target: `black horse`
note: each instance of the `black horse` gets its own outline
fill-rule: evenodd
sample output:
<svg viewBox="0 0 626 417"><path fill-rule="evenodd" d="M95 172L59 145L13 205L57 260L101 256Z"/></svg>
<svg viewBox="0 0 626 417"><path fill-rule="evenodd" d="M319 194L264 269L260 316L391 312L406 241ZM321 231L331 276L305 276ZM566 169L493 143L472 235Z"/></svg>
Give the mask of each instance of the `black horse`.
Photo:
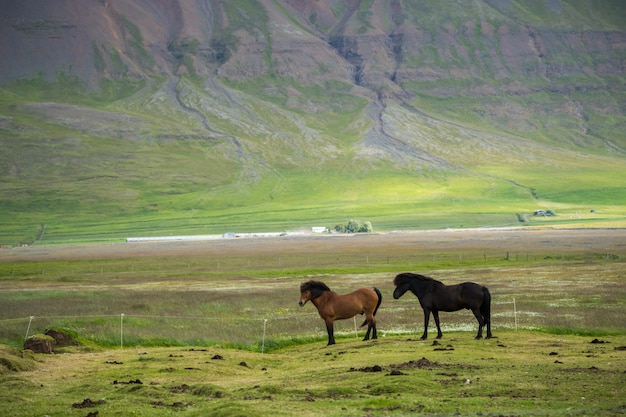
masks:
<svg viewBox="0 0 626 417"><path fill-rule="evenodd" d="M395 277L394 283L396 287L393 294L394 299L398 299L407 291L411 291L419 300L424 312L424 332L421 338L423 340L427 338L429 319L432 312L438 331L437 339L442 337L439 318L439 311L451 312L470 308L478 321L479 327L476 339L482 339L483 326L487 326L487 333L486 338L492 338L490 318L490 310L491 296L487 288L478 284L470 282L448 286L439 281L418 274L408 273L401 273Z"/></svg>

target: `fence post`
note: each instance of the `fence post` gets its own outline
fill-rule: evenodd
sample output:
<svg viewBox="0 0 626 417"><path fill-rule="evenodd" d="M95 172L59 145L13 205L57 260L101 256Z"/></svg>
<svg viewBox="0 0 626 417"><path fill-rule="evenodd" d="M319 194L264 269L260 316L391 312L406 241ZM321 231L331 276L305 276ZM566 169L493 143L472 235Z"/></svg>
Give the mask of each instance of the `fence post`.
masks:
<svg viewBox="0 0 626 417"><path fill-rule="evenodd" d="M30 316L29 322L26 333L25 338L24 340L26 341L28 337L30 328L31 326L31 324L34 318L34 316Z"/></svg>
<svg viewBox="0 0 626 417"><path fill-rule="evenodd" d="M121 313L120 318L120 348L123 349L123 323L124 313Z"/></svg>
<svg viewBox="0 0 626 417"><path fill-rule="evenodd" d="M518 328L517 314L516 305L516 300L517 299L513 298L514 315L514 319L515 329L517 332Z"/></svg>
<svg viewBox="0 0 626 417"><path fill-rule="evenodd" d="M261 352L263 355L264 351L265 340L266 332L266 328L268 320L266 319L264 319L263 333L262 340L262 352Z"/></svg>

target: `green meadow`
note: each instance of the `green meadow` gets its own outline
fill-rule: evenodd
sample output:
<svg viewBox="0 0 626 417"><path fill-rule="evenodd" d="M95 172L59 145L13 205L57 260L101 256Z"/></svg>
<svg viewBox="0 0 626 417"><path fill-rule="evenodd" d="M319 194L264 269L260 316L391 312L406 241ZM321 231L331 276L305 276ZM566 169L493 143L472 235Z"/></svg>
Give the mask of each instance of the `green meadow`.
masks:
<svg viewBox="0 0 626 417"><path fill-rule="evenodd" d="M90 413L113 415L207 415L230 416L257 415L351 416L418 415L611 416L625 413L626 334L624 324L624 256L621 230L471 231L467 230L342 237L248 239L202 243L51 245L12 249L14 255L0 261L0 399L9 415L85 416ZM421 341L423 311L412 294L393 300L393 275L407 270L420 272L448 283L472 281L488 286L492 295L492 340L475 340L476 321L468 311L441 314L443 339L434 340L432 321L429 340ZM377 315L379 339L364 343L360 318L336 322L337 344L328 348L324 324L311 304L299 308L299 283L309 279L320 279L340 294L361 287L378 286L384 298ZM25 337L40 336L48 329L62 330L72 337L78 345L55 348L55 354L34 354L22 347Z"/></svg>
<svg viewBox="0 0 626 417"><path fill-rule="evenodd" d="M506 120L469 117L513 105L509 102L492 103L490 98L464 97L462 92L446 100L427 93L444 85L424 83L404 86L416 92L416 98L405 107L389 102L383 114L387 131L399 141L381 145L381 155L361 144L372 125L366 100L338 81L312 87L269 75L246 81L222 80L219 89L206 89L195 77L182 77L173 93L164 79L153 78L138 82L110 82L95 92L86 92L77 78L61 73L53 83L38 78L20 81L0 88L0 130L3 150L0 161L4 176L0 188L0 244L8 247L36 243L119 242L130 236L217 234L228 232L274 232L304 230L316 226L332 227L352 219L371 222L375 231L512 226L561 225L590 227L623 227L626 202L626 166L622 157L613 153L594 136L579 146L570 120L555 119L553 114L522 127ZM558 94L543 93L541 106L529 95L517 107L562 106ZM603 136L613 136L621 121L597 116L588 121L605 129ZM551 209L558 215L551 218L532 218L536 209ZM198 113L172 105L173 94ZM611 94L610 104L619 98Z"/></svg>

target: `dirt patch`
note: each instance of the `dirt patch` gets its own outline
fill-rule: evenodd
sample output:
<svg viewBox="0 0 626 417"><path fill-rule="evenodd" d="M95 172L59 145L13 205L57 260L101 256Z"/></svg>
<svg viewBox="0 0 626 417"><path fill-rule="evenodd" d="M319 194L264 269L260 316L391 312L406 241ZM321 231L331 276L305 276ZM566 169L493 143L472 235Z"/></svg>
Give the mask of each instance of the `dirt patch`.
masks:
<svg viewBox="0 0 626 417"><path fill-rule="evenodd" d="M425 368L427 369L440 368L445 366L436 362L428 360L424 357L420 358L422 359L417 360L413 360L399 364L389 366L394 369L404 370L417 369L421 369Z"/></svg>
<svg viewBox="0 0 626 417"><path fill-rule="evenodd" d="M21 247L0 251L0 260L65 260L126 258L156 256L212 256L235 257L252 254L263 255L361 252L371 254L392 252L397 254L436 253L470 250L491 251L496 248L504 252L517 253L553 254L557 248L560 253L606 253L611 250L626 251L626 230L622 229L456 229L445 230L347 235L314 235L308 234L271 237L219 239L200 241L174 241L122 243L101 245L64 245Z"/></svg>
<svg viewBox="0 0 626 417"><path fill-rule="evenodd" d="M398 364L392 364L387 367L376 365L359 368L350 368L349 372L381 372L386 369L390 369L391 375L397 375L404 374L400 371L403 371L417 369L426 369L443 368L447 366L431 361L424 357L418 360L410 360L410 361Z"/></svg>
<svg viewBox="0 0 626 417"><path fill-rule="evenodd" d="M359 372L382 372L383 368L379 365L373 365L375 366L371 366L360 368L350 368L350 372L358 371Z"/></svg>
<svg viewBox="0 0 626 417"><path fill-rule="evenodd" d="M137 380L130 380L126 382L120 381L116 381L118 380L113 381L113 385L127 385L136 384L141 385L144 383L139 379L135 379Z"/></svg>
<svg viewBox="0 0 626 417"><path fill-rule="evenodd" d="M81 402L72 404L72 408L82 409L85 408L93 408L99 406L97 405L102 405L106 403L106 401L104 400L99 400L95 401L90 399L91 398L86 398Z"/></svg>

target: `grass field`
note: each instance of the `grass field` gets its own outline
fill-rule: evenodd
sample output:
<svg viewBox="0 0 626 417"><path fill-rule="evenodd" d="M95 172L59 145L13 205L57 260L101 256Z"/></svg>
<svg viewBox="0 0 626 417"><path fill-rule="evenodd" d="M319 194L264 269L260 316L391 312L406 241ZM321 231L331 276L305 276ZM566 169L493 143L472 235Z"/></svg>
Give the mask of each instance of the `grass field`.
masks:
<svg viewBox="0 0 626 417"><path fill-rule="evenodd" d="M626 351L624 233L622 229L457 230L373 235L227 239L215 241L93 245L60 245L17 248L0 252L0 386L4 412L14 416L82 416L98 411L100 415L215 415L232 416L255 415L367 416L390 415L525 415L618 415L626 413L625 393ZM475 341L476 323L469 312L441 313L444 339L420 341L423 317L417 300L409 294L396 301L391 297L393 275L407 270L424 273L447 283L475 281L491 288L494 339ZM378 286L384 297L378 316L379 340L362 343L363 329L356 329L353 319L336 323L337 345L327 348L325 329L313 306L297 306L299 283L310 278L321 279L340 294L361 286ZM58 348L55 355L32 354L19 348L26 335L41 334L48 328L62 328L74 334L82 346Z"/></svg>
<svg viewBox="0 0 626 417"><path fill-rule="evenodd" d="M22 354L3 347L3 359L25 370L1 374L3 412L13 416L82 416L98 411L99 415L260 416L380 416L384 415L475 416L496 415L519 416L614 416L626 413L624 378L626 338L623 334L598 337L552 334L535 331L498 330L496 339L475 342L468 332L449 332L436 346L432 340L420 341L410 335L391 335L370 343L342 338L334 347L325 347L322 341L290 347L264 354L215 346L116 349L43 356Z"/></svg>

